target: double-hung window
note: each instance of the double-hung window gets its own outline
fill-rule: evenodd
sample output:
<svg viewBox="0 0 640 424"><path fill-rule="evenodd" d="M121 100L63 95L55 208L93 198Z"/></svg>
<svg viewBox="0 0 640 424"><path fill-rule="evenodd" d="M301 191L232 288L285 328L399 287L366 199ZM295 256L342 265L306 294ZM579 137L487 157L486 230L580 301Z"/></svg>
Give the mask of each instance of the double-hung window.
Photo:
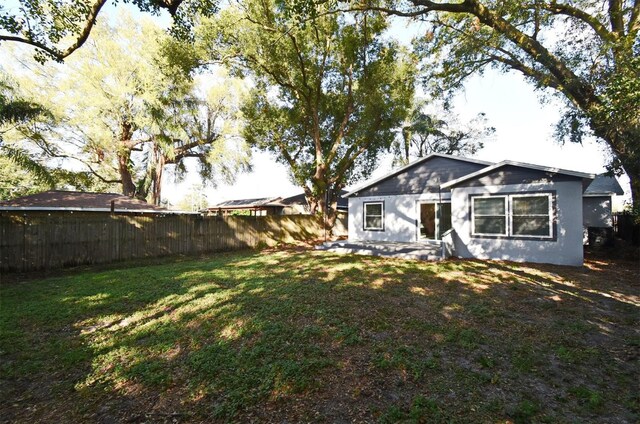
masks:
<svg viewBox="0 0 640 424"><path fill-rule="evenodd" d="M371 230L384 231L384 202L369 202L363 204L364 208L364 230Z"/></svg>
<svg viewBox="0 0 640 424"><path fill-rule="evenodd" d="M483 236L502 236L522 238L532 237L537 238L553 238L553 202L551 193L540 194L476 196L472 197L472 235Z"/></svg>
<svg viewBox="0 0 640 424"><path fill-rule="evenodd" d="M507 236L507 196L491 196L489 197L473 197L472 207L473 235L498 235Z"/></svg>
<svg viewBox="0 0 640 424"><path fill-rule="evenodd" d="M511 232L513 236L552 237L552 211L551 207L552 203L550 194L541 195L511 196L511 203L512 207L511 218Z"/></svg>

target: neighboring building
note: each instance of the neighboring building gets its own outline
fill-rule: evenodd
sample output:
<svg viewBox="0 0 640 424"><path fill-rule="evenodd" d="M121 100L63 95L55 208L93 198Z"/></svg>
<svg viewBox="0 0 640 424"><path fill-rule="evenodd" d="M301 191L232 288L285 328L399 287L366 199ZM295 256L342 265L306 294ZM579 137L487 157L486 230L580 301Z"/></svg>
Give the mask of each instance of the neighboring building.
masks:
<svg viewBox="0 0 640 424"><path fill-rule="evenodd" d="M207 215L212 215L223 216L233 214L244 214L254 216L281 215L284 205L280 204L281 197L275 197L273 198L265 198L245 199L231 200L220 203L204 210L203 212Z"/></svg>
<svg viewBox="0 0 640 424"><path fill-rule="evenodd" d="M592 246L612 246L614 243L614 237L612 207L613 201L612 196L625 194L615 177L602 175L598 175L584 193L583 202L583 222L585 231L584 238L585 244Z"/></svg>
<svg viewBox="0 0 640 424"><path fill-rule="evenodd" d="M310 209L304 193L301 193L296 195L285 198L280 197L247 199L241 199L225 201L206 209L204 212L209 215L217 215L222 216L232 214L245 214L253 216L278 215L286 215L309 214ZM348 209L348 199L341 197L347 193L347 190L342 190L337 203L337 209L339 213L346 213Z"/></svg>
<svg viewBox="0 0 640 424"><path fill-rule="evenodd" d="M101 212L109 211L121 213L126 212L149 213L171 213L167 209L153 205L141 200L115 193L100 193L54 190L20 197L0 202L0 210L11 211L68 211Z"/></svg>
<svg viewBox="0 0 640 424"><path fill-rule="evenodd" d="M439 154L432 154L376 180L369 182L346 195L349 201L349 241L379 241L444 243L444 249L450 255L466 258L497 259L575 265L583 264L583 227L591 225L596 217L598 225L611 225L610 195L621 192L617 188L608 193L608 204L592 202L606 195L600 187L601 178L594 180L599 183L592 187L594 175L566 170L509 161L494 164L478 160ZM583 208L594 211L583 215Z"/></svg>
<svg viewBox="0 0 640 424"><path fill-rule="evenodd" d="M612 215L612 196L625 194L615 177L598 175L584 192L583 213L583 218L584 226L588 228L610 228L613 226Z"/></svg>
<svg viewBox="0 0 640 424"><path fill-rule="evenodd" d="M285 198L278 202L284 206L282 213L287 215L296 214L310 214L310 209L304 192L296 195ZM337 212L346 214L348 210L348 198L342 197L348 193L346 190L341 190L337 200Z"/></svg>

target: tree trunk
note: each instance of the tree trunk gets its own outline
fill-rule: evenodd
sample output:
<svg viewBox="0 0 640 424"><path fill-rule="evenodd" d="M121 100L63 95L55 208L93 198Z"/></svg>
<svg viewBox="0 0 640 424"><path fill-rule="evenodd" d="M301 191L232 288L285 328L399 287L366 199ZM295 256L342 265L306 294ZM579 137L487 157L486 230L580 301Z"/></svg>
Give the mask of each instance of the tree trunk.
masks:
<svg viewBox="0 0 640 424"><path fill-rule="evenodd" d="M333 230L337 217L337 198L342 188L338 186L331 187L331 184L325 182L324 187L326 187L323 193L319 194L319 196L316 200L319 210L322 214L323 224L329 236L333 236Z"/></svg>
<svg viewBox="0 0 640 424"><path fill-rule="evenodd" d="M155 158L151 176L152 178L152 196L151 200L154 205L160 205L161 199L161 186L163 171L165 164L166 158L162 153L157 145L154 148L154 152Z"/></svg>
<svg viewBox="0 0 640 424"><path fill-rule="evenodd" d="M118 153L118 167L120 176L122 183L122 190L123 194L129 197L134 197L136 193L136 188L133 182L133 179L129 168L130 152L125 153L127 154Z"/></svg>
<svg viewBox="0 0 640 424"><path fill-rule="evenodd" d="M131 148L127 146L130 142L133 135L133 129L131 124L124 119L121 123L121 130L119 144L119 150L117 154L119 172L122 183L122 190L123 194L130 197L134 197L136 193L136 188L133 179L129 164L131 156Z"/></svg>
<svg viewBox="0 0 640 424"><path fill-rule="evenodd" d="M320 209L317 200L310 189L309 188L305 186L304 188L305 198L307 202L309 210L309 214L312 215L316 215Z"/></svg>
<svg viewBox="0 0 640 424"><path fill-rule="evenodd" d="M327 213L325 216L325 225L330 235L333 236L333 229L335 225L337 218L337 200L334 199L329 201L327 209Z"/></svg>

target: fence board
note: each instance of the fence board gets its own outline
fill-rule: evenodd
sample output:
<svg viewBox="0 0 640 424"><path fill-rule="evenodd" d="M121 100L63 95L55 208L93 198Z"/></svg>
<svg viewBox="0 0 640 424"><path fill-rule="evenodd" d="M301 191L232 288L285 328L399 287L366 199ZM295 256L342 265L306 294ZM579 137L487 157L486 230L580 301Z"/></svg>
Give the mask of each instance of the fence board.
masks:
<svg viewBox="0 0 640 424"><path fill-rule="evenodd" d="M130 259L181 254L188 255L273 245L323 238L324 232L320 219L307 215L292 215L253 217L248 216L206 217L198 215L151 215L63 212L22 212L18 213L2 211L0 215L0 272L51 269L84 264L107 263ZM346 219L339 220L334 230L335 235L346 235Z"/></svg>

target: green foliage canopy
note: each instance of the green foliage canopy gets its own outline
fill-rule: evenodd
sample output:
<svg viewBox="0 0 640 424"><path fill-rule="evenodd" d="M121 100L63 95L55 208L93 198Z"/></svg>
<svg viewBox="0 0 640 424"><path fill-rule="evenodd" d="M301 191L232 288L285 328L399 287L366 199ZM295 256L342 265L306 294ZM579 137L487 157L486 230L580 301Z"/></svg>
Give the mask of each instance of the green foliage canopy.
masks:
<svg viewBox="0 0 640 424"><path fill-rule="evenodd" d="M248 152L236 137L238 129L233 125L243 91L241 84L221 77L220 85L213 85L205 97L198 91L189 72L191 63L184 64L169 55L181 50L171 38L150 22L137 23L123 14L115 25L100 23L95 27L90 41L63 65L48 63L39 66L32 64L30 73L24 73L22 85L30 90L33 99L38 98L53 115L52 122L41 122L40 136L36 138L19 133L14 135L15 145L25 144L47 156L54 167L68 167L105 185L120 185L123 194L148 199L158 205L161 200L162 177L168 166L179 179L185 173L187 160L196 161L202 178L214 184L216 178L232 181L237 172L248 167Z"/></svg>
<svg viewBox="0 0 640 424"><path fill-rule="evenodd" d="M456 154L464 156L472 156L484 147L484 141L490 138L495 132L495 127L488 126L486 117L484 113L479 113L475 118L463 124L446 106L423 100L417 100L408 118L402 128L402 137L395 140L393 147L395 165L407 165L412 158L419 158L434 153L439 153L451 155ZM436 111L428 110L436 107Z"/></svg>
<svg viewBox="0 0 640 424"><path fill-rule="evenodd" d="M539 0L530 2L479 0L447 1L413 0L390 0L385 2L363 2L354 6L346 5L344 9L375 10L426 22L429 28L419 43L419 51L426 60L421 76L434 91L444 93L460 88L466 77L492 66L505 71L515 70L521 73L537 88L546 93L556 93L566 104L566 110L559 123L558 137L575 142L590 134L605 142L611 154L609 167L612 172L626 172L630 179L634 200L640 199L640 71L640 2L636 0Z"/></svg>
<svg viewBox="0 0 640 424"><path fill-rule="evenodd" d="M247 0L240 7L221 11L216 17L205 22L199 33L200 42L211 59L224 61L237 73L251 78L255 85L243 109L247 123L243 135L250 144L272 152L289 167L294 182L303 187L312 212L327 212L330 220L334 217L337 196L341 189L350 182L369 175L380 152L389 148L411 104L414 90L415 61L395 43L383 37L388 24L382 14L370 12L347 15L331 14L325 4L314 5L313 17L304 23L280 2Z"/></svg>
<svg viewBox="0 0 640 424"><path fill-rule="evenodd" d="M15 128L23 128L48 113L42 106L21 98L16 94L16 90L9 85L9 81L4 78L0 82L0 199L6 199L53 187L57 183L51 172L27 151L19 147L8 145L3 139L3 134Z"/></svg>
<svg viewBox="0 0 640 424"><path fill-rule="evenodd" d="M104 6L109 2L105 0L22 0L16 6L0 5L0 45L4 42L16 42L33 46L36 50L36 59L42 62L49 57L61 61L82 46L88 39ZM196 15L208 16L217 11L218 0L122 0L119 2L132 4L142 11L157 15L165 10L173 17L173 33L184 39L189 37ZM117 4L119 0L113 0L112 4Z"/></svg>

